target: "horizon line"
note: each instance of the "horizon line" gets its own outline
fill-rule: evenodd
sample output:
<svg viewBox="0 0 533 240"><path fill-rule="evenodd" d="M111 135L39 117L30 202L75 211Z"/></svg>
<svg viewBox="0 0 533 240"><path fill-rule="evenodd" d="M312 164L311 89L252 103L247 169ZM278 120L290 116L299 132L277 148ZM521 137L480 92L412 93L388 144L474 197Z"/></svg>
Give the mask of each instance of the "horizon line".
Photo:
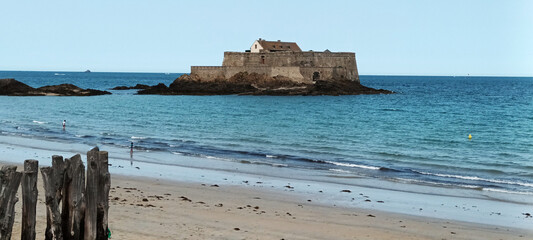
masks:
<svg viewBox="0 0 533 240"><path fill-rule="evenodd" d="M448 75L418 74L361 74L358 76L404 76L423 77L421 76L428 77L522 77L529 78L533 77L533 76L521 75ZM181 72L164 72L132 71L92 71L89 73L143 73L152 74L156 73L165 74L190 74L190 72L185 73ZM59 70L0 70L0 72L56 72L77 73L85 73L85 71L60 70Z"/></svg>

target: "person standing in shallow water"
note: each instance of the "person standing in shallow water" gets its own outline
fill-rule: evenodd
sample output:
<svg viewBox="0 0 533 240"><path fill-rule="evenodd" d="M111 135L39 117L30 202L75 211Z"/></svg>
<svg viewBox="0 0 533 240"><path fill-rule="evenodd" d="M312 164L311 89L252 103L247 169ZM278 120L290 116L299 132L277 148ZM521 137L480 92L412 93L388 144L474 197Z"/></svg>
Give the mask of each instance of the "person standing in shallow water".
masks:
<svg viewBox="0 0 533 240"><path fill-rule="evenodd" d="M66 120L64 120L62 124L63 130L65 130L66 124Z"/></svg>
<svg viewBox="0 0 533 240"><path fill-rule="evenodd" d="M130 158L133 158L133 142L131 142L130 149ZM133 164L131 160L130 162L131 166Z"/></svg>

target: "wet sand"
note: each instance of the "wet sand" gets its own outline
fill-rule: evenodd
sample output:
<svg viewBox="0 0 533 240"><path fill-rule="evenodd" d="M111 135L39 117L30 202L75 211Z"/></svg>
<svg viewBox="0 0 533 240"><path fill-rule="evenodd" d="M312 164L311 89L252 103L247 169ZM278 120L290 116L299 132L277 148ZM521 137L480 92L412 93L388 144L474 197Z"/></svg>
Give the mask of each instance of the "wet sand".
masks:
<svg viewBox="0 0 533 240"><path fill-rule="evenodd" d="M226 184L221 180L219 184L178 182L152 178L136 177L113 174L112 179L112 188L110 194L109 227L112 232L112 239L336 239L523 239L533 239L533 232L527 230L436 219L363 209L328 206L313 199L302 198L303 196L264 187L262 182L249 182L240 186ZM37 212L37 239L43 239L46 219L42 182L39 178L39 196ZM16 206L17 215L13 233L13 239L20 237L21 201Z"/></svg>

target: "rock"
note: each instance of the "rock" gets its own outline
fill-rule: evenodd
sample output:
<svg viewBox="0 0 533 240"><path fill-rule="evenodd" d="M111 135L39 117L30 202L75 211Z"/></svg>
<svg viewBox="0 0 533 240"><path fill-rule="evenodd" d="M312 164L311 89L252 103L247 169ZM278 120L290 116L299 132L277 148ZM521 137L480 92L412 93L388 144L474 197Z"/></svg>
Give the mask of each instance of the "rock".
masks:
<svg viewBox="0 0 533 240"><path fill-rule="evenodd" d="M30 92L35 90L35 89L25 84L14 79L0 79L0 95L13 95L11 96L23 95Z"/></svg>
<svg viewBox="0 0 533 240"><path fill-rule="evenodd" d="M119 86L115 87L109 90L127 90L131 89L131 87L123 86Z"/></svg>
<svg viewBox="0 0 533 240"><path fill-rule="evenodd" d="M274 77L271 77L265 74L239 72L228 79L218 78L212 81L205 81L201 79L196 75L189 75L185 74L176 79L168 88L163 84L156 85L141 91L137 94L181 95L229 95L233 94L246 95L346 95L369 94L389 94L394 92L386 90L366 87L357 82L344 79L340 79L320 80L312 83L300 82L296 82L287 77L279 75Z"/></svg>
<svg viewBox="0 0 533 240"><path fill-rule="evenodd" d="M112 94L106 91L90 89L83 89L71 84L65 84L41 87L36 89L29 86L14 79L0 79L0 95L21 96L45 96L49 95L60 96L92 96L97 95Z"/></svg>
<svg viewBox="0 0 533 240"><path fill-rule="evenodd" d="M111 94L110 92L92 89L83 89L76 86L72 84L61 84L59 85L45 86L37 89L35 90L46 93L44 94L46 95L69 96L89 96L102 95Z"/></svg>
<svg viewBox="0 0 533 240"><path fill-rule="evenodd" d="M139 91L138 94L149 94L166 95L170 95L171 93L166 85L162 83L158 83L160 84L155 85L143 90Z"/></svg>
<svg viewBox="0 0 533 240"><path fill-rule="evenodd" d="M124 86L118 86L111 89L112 90L126 90L137 89L141 90L142 89L147 89L151 87L149 85L141 84L136 84L136 85L132 87Z"/></svg>

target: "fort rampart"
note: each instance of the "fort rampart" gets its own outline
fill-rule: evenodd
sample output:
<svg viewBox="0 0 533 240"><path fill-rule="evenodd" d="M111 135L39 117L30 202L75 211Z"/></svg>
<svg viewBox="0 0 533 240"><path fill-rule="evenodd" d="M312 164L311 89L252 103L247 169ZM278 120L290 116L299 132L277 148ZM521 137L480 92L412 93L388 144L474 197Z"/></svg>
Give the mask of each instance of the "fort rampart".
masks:
<svg viewBox="0 0 533 240"><path fill-rule="evenodd" d="M273 77L279 75L288 77L297 82L311 82L317 80L325 80L346 79L359 82L359 77L356 64L355 53L349 52L317 52L310 51L306 52L265 52L261 53L241 52L225 52L222 66L191 66L191 74L195 74L205 81L211 81L217 78L229 78L239 72L243 72L265 74Z"/></svg>

